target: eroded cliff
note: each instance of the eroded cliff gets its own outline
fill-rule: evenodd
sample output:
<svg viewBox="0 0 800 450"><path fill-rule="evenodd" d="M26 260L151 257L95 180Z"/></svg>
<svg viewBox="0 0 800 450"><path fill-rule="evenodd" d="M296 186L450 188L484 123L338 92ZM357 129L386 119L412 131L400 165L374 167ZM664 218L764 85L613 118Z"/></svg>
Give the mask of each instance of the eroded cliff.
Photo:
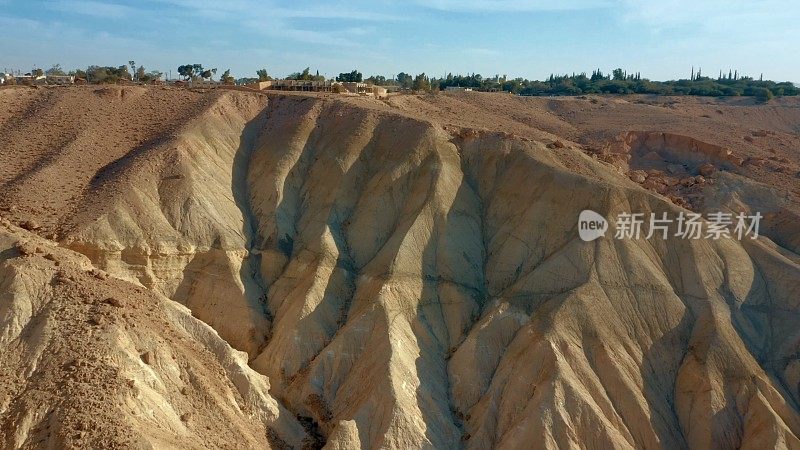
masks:
<svg viewBox="0 0 800 450"><path fill-rule="evenodd" d="M485 97L403 98L383 102L320 96L271 96L219 91L191 97L195 110L160 139L136 145L100 168L90 179L73 181L77 200L70 212L51 222L32 216L54 230L62 246L79 252L109 274L186 305L193 316L212 327L227 344L248 354L249 366L268 380L270 405L289 416L279 427L282 442L340 448L526 448L534 443L549 447L794 447L800 445L800 379L798 315L799 259L792 244L798 233L784 224L798 208L791 192L777 196L719 153L728 143L713 147L711 157L689 138L656 139L663 134L626 131L623 152L662 154L663 164L685 163L684 171L698 171L699 162L718 162L708 184L697 190L700 208L769 209L766 236L755 240L611 239L583 242L577 236L577 216L587 208L611 218L622 212L679 214L685 204L635 183L626 168L590 149L597 135L579 135L554 106L527 105L533 120L521 126L520 110L487 124L482 128L434 110L455 100L480 110ZM22 190L33 176L26 172L6 184ZM168 324L185 323L189 318L170 312ZM7 215L24 220L25 209L18 206Z"/></svg>

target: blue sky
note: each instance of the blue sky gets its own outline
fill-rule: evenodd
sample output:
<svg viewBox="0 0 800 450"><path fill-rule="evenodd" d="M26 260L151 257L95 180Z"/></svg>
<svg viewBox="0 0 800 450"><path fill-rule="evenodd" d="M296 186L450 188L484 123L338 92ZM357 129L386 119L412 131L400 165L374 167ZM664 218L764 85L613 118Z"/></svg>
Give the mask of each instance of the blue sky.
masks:
<svg viewBox="0 0 800 450"><path fill-rule="evenodd" d="M621 67L652 79L687 78L692 66L701 67L706 75L716 75L720 69L737 68L741 73L784 81L800 81L800 5L793 1L763 0L552 0L548 1L484 0L329 1L179 0L99 1L93 0L0 0L0 29L4 30L0 51L0 68L28 70L34 66L46 68L57 62L67 69L89 65L121 65L132 59L146 67L176 74L177 65L196 62L208 67L230 68L235 76L254 76L257 68L266 68L271 75L281 76L309 67L329 76L357 68L365 74L392 76L401 71L439 76L448 72L494 74L542 79L552 73L569 73Z"/></svg>

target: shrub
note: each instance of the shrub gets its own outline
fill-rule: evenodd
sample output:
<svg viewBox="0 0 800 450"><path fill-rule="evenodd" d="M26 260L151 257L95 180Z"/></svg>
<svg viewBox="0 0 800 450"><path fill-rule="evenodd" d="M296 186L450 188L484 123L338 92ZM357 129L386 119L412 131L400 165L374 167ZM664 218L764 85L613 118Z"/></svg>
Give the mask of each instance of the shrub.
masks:
<svg viewBox="0 0 800 450"><path fill-rule="evenodd" d="M774 98L774 94L769 89L765 88L757 88L754 93L756 100L763 103L767 103L769 101Z"/></svg>

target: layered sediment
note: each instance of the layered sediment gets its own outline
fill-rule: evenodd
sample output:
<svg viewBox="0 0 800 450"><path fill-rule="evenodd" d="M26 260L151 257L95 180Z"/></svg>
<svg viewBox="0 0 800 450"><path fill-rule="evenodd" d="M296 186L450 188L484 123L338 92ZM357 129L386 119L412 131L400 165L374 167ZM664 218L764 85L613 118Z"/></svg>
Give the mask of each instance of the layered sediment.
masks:
<svg viewBox="0 0 800 450"><path fill-rule="evenodd" d="M779 156L798 138L779 126L764 137L778 150L771 154L756 141L707 143L734 126L741 135L755 122L734 119L746 105L711 106L732 117L704 133L693 129L690 113L707 107L688 103L682 113L648 104L582 100L509 99L481 94L394 97L385 102L329 96L209 92L74 89L40 92L1 90L19 106L0 118L0 138L11 142L23 120L38 121L39 112L88 96L95 108L125 118L128 109L169 103L183 114L129 142L127 124L108 136L84 171L55 181L40 166L45 157L54 170L78 160L105 122L49 124L59 142L6 171L4 216L45 236L42 255L5 252L5 295L77 311L51 320L52 325L40 334L19 332L35 316L19 305L7 310L0 323L5 349L27 348L43 336L52 341L69 327L72 338L91 343L95 327L80 325L84 313L106 308L80 304L81 295L48 287L50 274L29 280L24 296L13 280L33 271L58 271L44 254L57 251L80 263L75 282L88 290L118 290L125 304L156 313L151 320L130 313L107 327L135 324L137 333L106 342L93 366L108 371L107 383L149 383L159 394L113 423L114 430L155 446L190 442L198 446L285 445L336 448L446 448L599 446L618 448L705 447L791 447L800 445L800 378L797 289L800 273L796 226L798 183L768 187L761 167L743 163L768 153L778 158L775 180L787 180L798 159ZM761 212L767 216L762 236L757 240L612 239L584 242L577 237L577 216L586 208L610 218L626 212L678 215L687 209ZM22 388L2 390L4 442L10 446L69 439L79 428L45 428L44 422L66 423L70 411L60 406L22 420L19 404L39 401ZM715 166L700 185L668 192L646 185L651 171L662 170L661 178L697 176L704 163ZM118 355L147 347L156 360L178 361L147 372ZM20 352L6 374L24 383L45 383L23 364L32 355ZM49 209L32 187L43 185L59 193L66 207ZM205 388L213 395L201 407L169 392ZM580 123L599 108L611 113L603 133ZM219 419L207 406L216 404L230 426L247 427L246 431L201 426ZM645 118L663 115L665 121L621 126L616 123L638 111ZM168 419L164 410L191 412L197 420ZM116 387L105 394L113 404L131 396ZM35 238L8 224L9 241ZM75 438L97 443L93 427ZM214 384L192 373L214 370ZM109 281L89 277L93 269L110 274ZM492 98L508 111L492 110ZM635 170L645 171L644 180L633 179ZM159 423L158 435L143 431Z"/></svg>

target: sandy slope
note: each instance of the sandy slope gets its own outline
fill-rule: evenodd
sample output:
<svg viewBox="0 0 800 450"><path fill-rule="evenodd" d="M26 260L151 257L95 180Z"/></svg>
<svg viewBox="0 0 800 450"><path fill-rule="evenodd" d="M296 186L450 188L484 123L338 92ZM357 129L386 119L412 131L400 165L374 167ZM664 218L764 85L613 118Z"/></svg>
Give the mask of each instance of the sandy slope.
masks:
<svg viewBox="0 0 800 450"><path fill-rule="evenodd" d="M24 368L39 338L23 333L4 340L13 369L11 386L38 383L37 395L16 387L3 392L4 404L53 405L52 431L3 407L4 443L62 442L79 430L89 442L203 446L261 446L268 441L345 448L613 447L617 448L796 447L800 445L800 360L798 182L800 104L793 98L762 106L733 101L651 98L521 98L497 94L397 96L384 101L317 95L284 95L129 88L1 89L0 142L4 142L3 215L78 252L118 279L99 280L79 270L74 287L37 288L28 298L70 311L50 319L47 338L98 345L99 363L110 375L85 380L84 386L97 386L111 402L130 402L123 373L141 369L141 351L159 342L155 362L175 357L180 370L167 367L133 383L164 383L112 423L121 436L73 427L73 405L91 400L83 391L54 391L52 379L29 378ZM683 209L763 212L765 237L755 241L579 241L575 219L584 207L612 216L620 212L677 213ZM31 286L46 285L51 261L41 256L18 257L10 250L3 264L21 274L46 273ZM113 286L127 298L123 308L71 301ZM199 321L209 324L229 345L248 353L250 366L265 377L229 366L235 352ZM114 325L117 334L93 342L94 328ZM185 385L208 394L199 400L175 395ZM65 364L74 354L55 348L51 364ZM26 314L17 306L3 320L17 324ZM17 288L4 282L3 294L15 306ZM103 313L110 324L85 324L92 314ZM189 306L194 320L161 296ZM104 417L106 408L85 409L88 417ZM188 425L179 419L184 409L193 410ZM124 333L130 325L146 332Z"/></svg>
<svg viewBox="0 0 800 450"><path fill-rule="evenodd" d="M189 447L264 447L271 443L301 445L306 436L302 426L268 394L269 382L246 366L246 356L230 348L208 326L191 317L189 311L167 299L126 282L111 278L104 272L92 267L88 259L5 223L0 228L2 302L0 306L0 377L0 439L5 447L43 448L88 447L184 448Z"/></svg>

